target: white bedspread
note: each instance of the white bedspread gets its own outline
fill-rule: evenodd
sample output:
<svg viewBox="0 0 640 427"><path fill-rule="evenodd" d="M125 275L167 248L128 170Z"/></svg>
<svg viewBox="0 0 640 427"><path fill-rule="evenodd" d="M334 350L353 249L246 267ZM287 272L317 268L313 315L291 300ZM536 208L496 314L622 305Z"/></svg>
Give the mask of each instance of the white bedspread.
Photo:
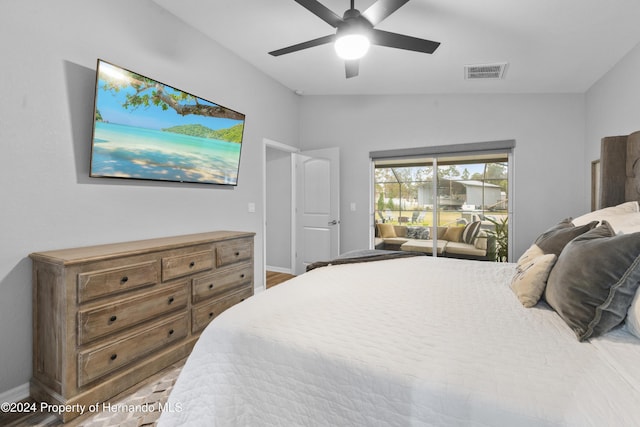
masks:
<svg viewBox="0 0 640 427"><path fill-rule="evenodd" d="M640 426L640 392L634 373L640 369L640 341L620 329L611 337L580 344L572 332L554 312L543 306L526 310L508 287L515 265L428 257L420 257L320 268L257 295L223 313L207 327L186 364L168 401L174 412L163 412L159 426L558 426Z"/></svg>

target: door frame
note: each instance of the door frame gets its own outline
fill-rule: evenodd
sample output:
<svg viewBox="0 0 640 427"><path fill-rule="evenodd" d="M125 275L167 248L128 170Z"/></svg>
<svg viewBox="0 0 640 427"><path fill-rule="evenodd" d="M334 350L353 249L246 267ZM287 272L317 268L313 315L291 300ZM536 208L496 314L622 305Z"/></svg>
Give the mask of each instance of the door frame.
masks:
<svg viewBox="0 0 640 427"><path fill-rule="evenodd" d="M267 252L267 235L266 231L267 227L267 175L267 149L273 149L288 153L290 154L292 164L291 173L292 191L291 198L291 210L292 220L290 225L291 229L291 249L290 258L291 272L295 267L295 255L296 251L295 240L295 204L296 200L295 195L295 171L293 167L293 154L300 152L299 148L287 145L267 138L263 138L262 163L262 207L262 234L263 238L262 246L263 272L262 270L263 282L263 286L261 290L266 290L266 282L267 262L266 258Z"/></svg>

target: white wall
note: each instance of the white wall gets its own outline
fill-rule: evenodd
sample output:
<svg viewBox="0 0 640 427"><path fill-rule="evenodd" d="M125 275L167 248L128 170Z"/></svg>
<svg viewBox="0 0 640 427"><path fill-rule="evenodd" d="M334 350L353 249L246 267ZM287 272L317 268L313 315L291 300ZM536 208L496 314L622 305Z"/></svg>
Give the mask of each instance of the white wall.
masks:
<svg viewBox="0 0 640 427"><path fill-rule="evenodd" d="M589 161L600 159L600 143L602 138L607 136L624 135L640 130L640 44L638 44L611 70L590 88L586 95L586 156Z"/></svg>
<svg viewBox="0 0 640 427"><path fill-rule="evenodd" d="M514 172L515 199L513 220L514 230L514 254L517 258L531 243L538 234L567 216L575 216L588 210L590 201L584 199L588 180L585 174L584 133L584 95L423 95L401 96L309 96L303 98L300 120L300 145L303 150L322 147L339 146L341 151L341 248L342 252L369 247L369 215L370 193L369 152L377 150L512 139L516 140ZM353 201L358 209L353 213L349 208Z"/></svg>
<svg viewBox="0 0 640 427"><path fill-rule="evenodd" d="M262 141L265 137L291 145L297 143L297 108L299 97L201 34L193 30L149 0L27 0L0 2L0 52L2 56L2 70L0 74L0 139L2 158L0 176L0 394L28 382L31 376L31 264L27 254L36 251L223 229L260 232L256 237L256 288L262 288ZM238 188L222 189L211 186L113 181L88 178L88 171L96 61L99 57L246 114L245 138L243 146ZM256 202L256 213L248 213L248 202Z"/></svg>

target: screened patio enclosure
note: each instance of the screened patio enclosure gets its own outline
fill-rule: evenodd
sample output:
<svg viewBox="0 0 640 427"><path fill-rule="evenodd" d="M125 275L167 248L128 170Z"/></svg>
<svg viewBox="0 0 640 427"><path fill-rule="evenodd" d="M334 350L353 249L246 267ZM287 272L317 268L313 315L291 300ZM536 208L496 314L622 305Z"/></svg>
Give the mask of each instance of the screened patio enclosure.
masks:
<svg viewBox="0 0 640 427"><path fill-rule="evenodd" d="M506 155L497 157L493 155L490 159L481 156L453 159L426 159L406 161L383 161L375 163L374 176L374 209L376 222L400 224L412 224L428 226L434 225L441 226L462 225L475 220L483 219L490 214L495 220L508 215L508 163Z"/></svg>

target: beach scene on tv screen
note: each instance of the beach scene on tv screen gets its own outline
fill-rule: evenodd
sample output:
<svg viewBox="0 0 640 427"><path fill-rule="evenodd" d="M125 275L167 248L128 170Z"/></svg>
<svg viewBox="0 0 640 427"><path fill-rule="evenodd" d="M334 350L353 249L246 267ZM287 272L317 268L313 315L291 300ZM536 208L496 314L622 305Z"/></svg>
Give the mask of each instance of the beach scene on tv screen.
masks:
<svg viewBox="0 0 640 427"><path fill-rule="evenodd" d="M239 165L244 123L244 115L150 79L104 62L99 61L96 92L94 133L91 164L91 176L236 185Z"/></svg>

